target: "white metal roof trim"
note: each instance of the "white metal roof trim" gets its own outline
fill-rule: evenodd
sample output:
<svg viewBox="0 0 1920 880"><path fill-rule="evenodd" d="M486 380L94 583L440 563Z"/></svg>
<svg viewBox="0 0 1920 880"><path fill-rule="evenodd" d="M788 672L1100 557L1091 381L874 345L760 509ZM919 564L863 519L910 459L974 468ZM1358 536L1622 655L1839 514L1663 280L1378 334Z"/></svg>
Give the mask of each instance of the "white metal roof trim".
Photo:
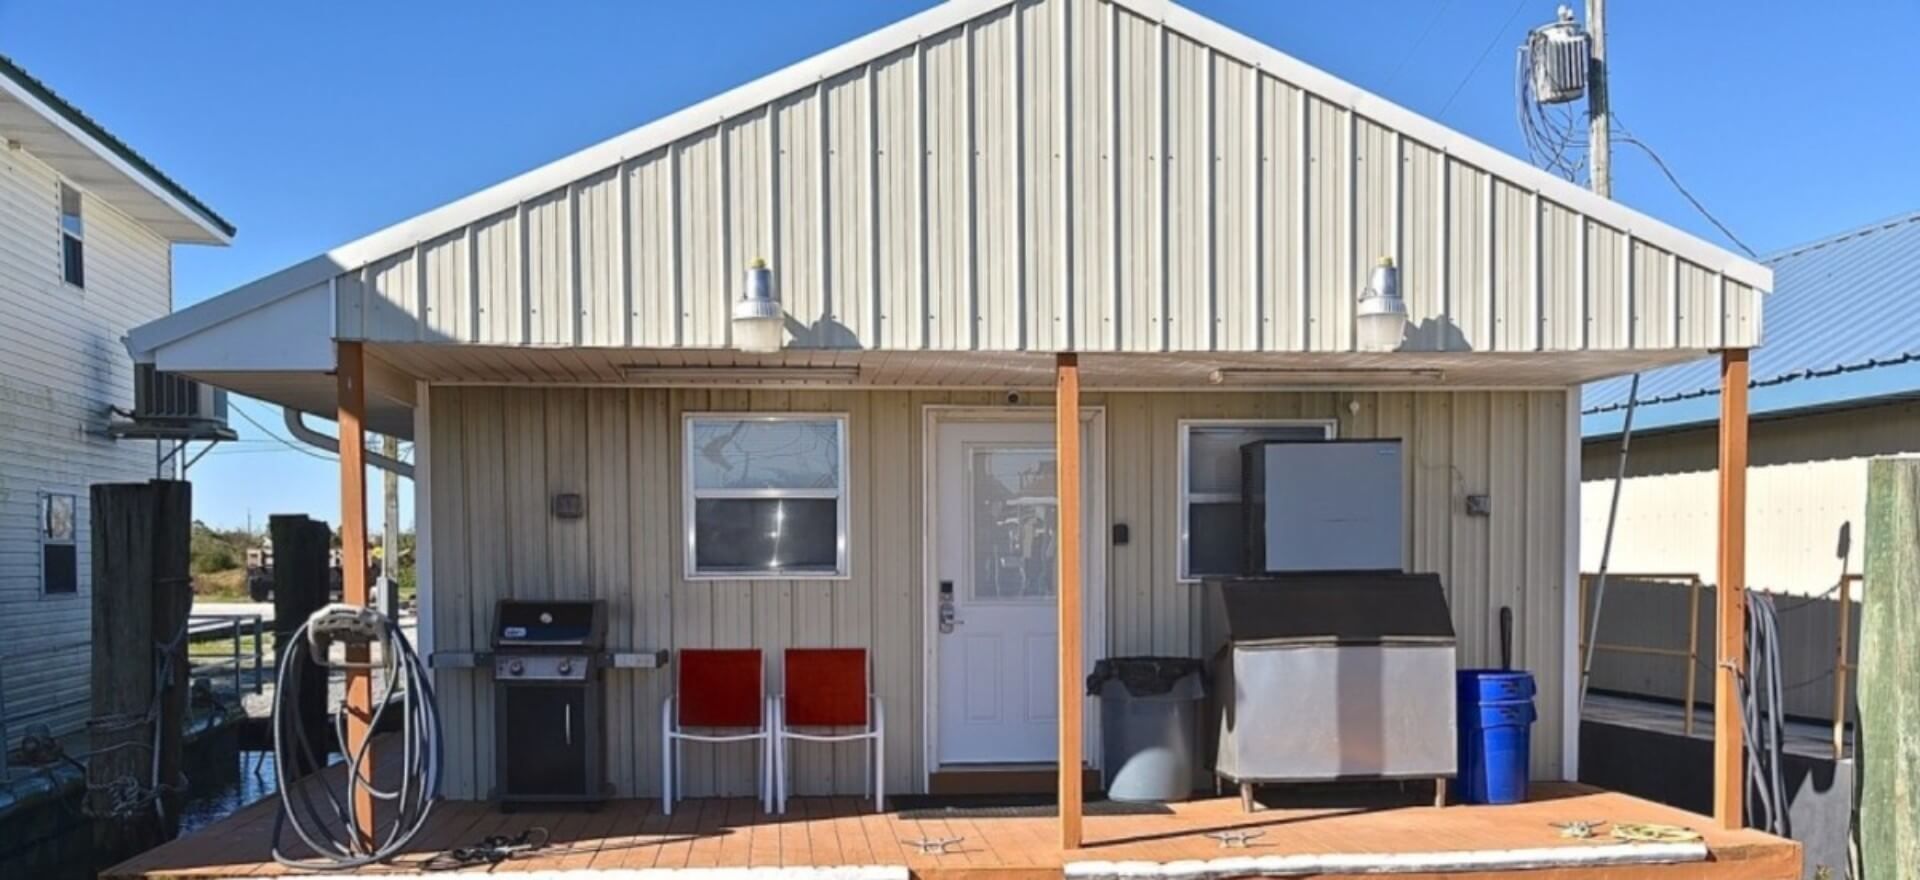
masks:
<svg viewBox="0 0 1920 880"><path fill-rule="evenodd" d="M1920 210L1791 248L1765 259L1775 272L1775 290L1766 298L1767 344L1754 351L1750 382L1754 388L1920 361L1920 255ZM1708 359L1643 374L1638 399L1642 406L1718 394L1717 363ZM1622 377L1589 386L1583 411L1588 414L1624 409L1629 379Z"/></svg>

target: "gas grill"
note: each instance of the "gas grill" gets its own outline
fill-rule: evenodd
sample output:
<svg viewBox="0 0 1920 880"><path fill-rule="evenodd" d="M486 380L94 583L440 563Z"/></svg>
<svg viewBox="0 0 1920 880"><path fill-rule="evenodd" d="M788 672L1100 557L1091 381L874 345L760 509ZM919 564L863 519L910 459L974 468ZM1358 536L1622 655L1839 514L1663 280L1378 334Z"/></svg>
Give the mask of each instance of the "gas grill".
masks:
<svg viewBox="0 0 1920 880"><path fill-rule="evenodd" d="M598 805L608 795L604 768L603 673L611 658L603 652L606 604L597 600L501 600L496 607L492 660L495 700L496 799L505 807L526 804Z"/></svg>

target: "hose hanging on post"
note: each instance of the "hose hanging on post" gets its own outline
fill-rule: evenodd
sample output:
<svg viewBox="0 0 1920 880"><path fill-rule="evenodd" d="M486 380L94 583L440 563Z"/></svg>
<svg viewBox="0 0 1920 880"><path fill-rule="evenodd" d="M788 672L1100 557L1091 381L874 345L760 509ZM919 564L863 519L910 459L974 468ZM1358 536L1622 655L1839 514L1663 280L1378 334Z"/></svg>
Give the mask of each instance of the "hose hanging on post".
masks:
<svg viewBox="0 0 1920 880"><path fill-rule="evenodd" d="M293 635L280 661L272 720L276 779L281 806L273 830L273 858L283 866L306 871L348 870L382 862L398 854L423 827L438 797L443 756L440 720L427 666L395 622L371 609L337 604L318 610ZM336 787L318 770L299 780L288 779L288 766L324 767L325 750L317 752L298 716L300 676L292 672L304 661L344 670L350 665L331 661L328 648L336 641L368 644L378 650L378 661L350 667L381 671L384 697L369 726L377 731L388 710L399 704L401 765L397 789L379 790L362 772L371 751L372 736L356 750L349 747L342 723L334 726L345 769L344 784ZM391 806L391 817L369 842L358 840L356 794L363 792ZM295 859L283 853L279 842L287 826L318 856L312 859ZM314 798L315 787L325 796L324 804Z"/></svg>
<svg viewBox="0 0 1920 880"><path fill-rule="evenodd" d="M1740 710L1745 734L1747 775L1745 797L1748 825L1784 837L1789 835L1788 803L1783 775L1783 748L1785 736L1785 712L1780 670L1780 645L1777 613L1771 596L1749 591L1746 595L1746 639L1745 672L1739 683Z"/></svg>

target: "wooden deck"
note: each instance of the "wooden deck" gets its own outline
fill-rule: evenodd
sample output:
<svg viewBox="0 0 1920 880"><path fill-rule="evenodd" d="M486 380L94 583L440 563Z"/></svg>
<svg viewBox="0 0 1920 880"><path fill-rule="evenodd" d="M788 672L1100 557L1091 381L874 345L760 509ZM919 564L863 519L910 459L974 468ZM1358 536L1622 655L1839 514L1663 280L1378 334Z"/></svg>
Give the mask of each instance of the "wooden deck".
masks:
<svg viewBox="0 0 1920 880"><path fill-rule="evenodd" d="M1088 847L1063 854L1056 846L1056 820L1036 814L992 818L913 811L871 814L857 798L797 798L786 816L767 816L748 798L687 801L668 818L654 801L618 801L597 812L502 813L481 802L445 802L403 858L357 875L427 874L448 869L434 857L493 835L514 835L534 826L551 830L549 845L493 866L469 866L462 870L589 877L601 872L649 870L612 876L658 876L665 869L737 869L700 872L708 877L793 876L868 878L895 876L947 880L1118 876L1123 861L1129 878L1157 876L1156 866L1179 862L1180 877L1278 874L1280 866L1306 867L1285 876L1349 877L1310 866L1331 857L1400 854L1407 860L1546 848L1557 854L1610 844L1564 839L1553 823L1579 819L1677 824L1704 831L1708 856L1687 863L1559 867L1523 871L1528 880L1664 880L1668 878L1787 880L1800 877L1799 845L1753 831L1717 832L1701 817L1627 796L1569 784L1539 786L1531 803L1511 806L1276 807L1245 815L1233 797L1173 805L1158 814L1111 815L1096 808L1086 820ZM161 847L104 872L103 878L251 878L290 873L272 861L269 847L276 804L271 800L253 804L198 834ZM1207 833L1237 829L1263 832L1244 849L1226 849ZM1399 874L1453 880L1515 876L1510 869ZM929 838L961 838L946 854L924 854L909 842ZM895 866L890 870L851 870L859 866Z"/></svg>

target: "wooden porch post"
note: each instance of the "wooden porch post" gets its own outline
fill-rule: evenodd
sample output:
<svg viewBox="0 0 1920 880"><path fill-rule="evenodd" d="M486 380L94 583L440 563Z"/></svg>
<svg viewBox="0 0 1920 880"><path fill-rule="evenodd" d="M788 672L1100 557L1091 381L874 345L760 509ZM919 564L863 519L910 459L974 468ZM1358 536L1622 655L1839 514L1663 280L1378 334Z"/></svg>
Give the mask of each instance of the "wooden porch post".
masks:
<svg viewBox="0 0 1920 880"><path fill-rule="evenodd" d="M364 353L360 341L337 342L337 393L340 471L342 598L347 605L369 607L371 597L367 577L367 526L364 423L366 410ZM351 668L347 674L346 707L347 751L359 754L370 734L373 709L371 674L366 668ZM369 751L361 764L364 785L354 788L353 806L357 834L363 847L370 851L374 842L374 801L371 789L374 773L372 756ZM348 644L345 658L350 665L367 663L369 656L368 646Z"/></svg>
<svg viewBox="0 0 1920 880"><path fill-rule="evenodd" d="M1748 459L1748 350L1731 348L1722 352L1719 446L1717 637L1715 661L1714 815L1722 827L1731 829L1743 826L1744 740L1737 679L1743 671L1745 644L1745 590L1746 474Z"/></svg>
<svg viewBox="0 0 1920 880"><path fill-rule="evenodd" d="M1062 849L1077 849L1082 843L1082 705L1080 674L1082 666L1082 465L1078 367L1076 353L1061 353L1056 356L1056 421L1058 521L1058 677L1058 798Z"/></svg>

